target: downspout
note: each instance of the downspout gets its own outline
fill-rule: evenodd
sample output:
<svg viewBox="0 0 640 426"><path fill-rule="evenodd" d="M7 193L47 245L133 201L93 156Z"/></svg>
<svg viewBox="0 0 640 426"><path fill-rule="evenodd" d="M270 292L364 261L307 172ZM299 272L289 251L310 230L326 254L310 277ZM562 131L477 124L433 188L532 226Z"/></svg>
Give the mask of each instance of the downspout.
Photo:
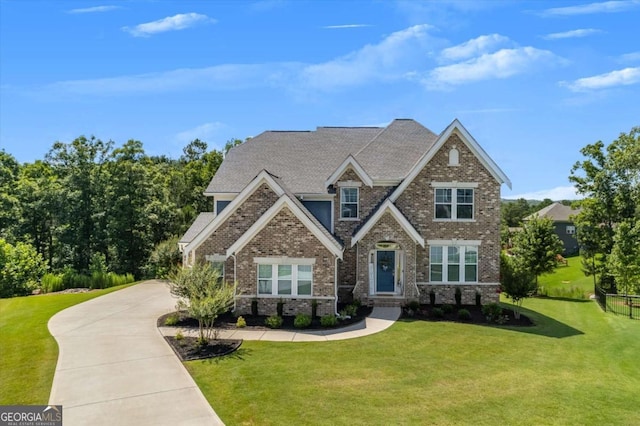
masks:
<svg viewBox="0 0 640 426"><path fill-rule="evenodd" d="M234 289L233 308L233 312L237 311L236 310L237 304L236 298L237 286L237 261L235 252L230 256L233 257L234 263Z"/></svg>
<svg viewBox="0 0 640 426"><path fill-rule="evenodd" d="M334 307L335 314L338 315L338 256L336 255L333 257L335 258L334 267L334 284L335 288Z"/></svg>

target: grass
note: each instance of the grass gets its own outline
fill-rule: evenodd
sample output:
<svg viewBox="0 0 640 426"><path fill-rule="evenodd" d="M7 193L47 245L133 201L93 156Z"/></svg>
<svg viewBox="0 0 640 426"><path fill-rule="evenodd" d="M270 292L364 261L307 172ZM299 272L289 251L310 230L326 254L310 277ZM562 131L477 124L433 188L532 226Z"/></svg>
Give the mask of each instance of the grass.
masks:
<svg viewBox="0 0 640 426"><path fill-rule="evenodd" d="M640 424L640 412L637 408L638 372L637 355L640 351L640 322L604 314L594 301L546 299L526 299L524 313L534 319L536 326L527 328L489 327L443 322L400 321L384 332L353 340L313 343L290 343L245 341L238 353L221 359L189 362L185 365L215 410L227 425L329 424L382 424Z"/></svg>
<svg viewBox="0 0 640 426"><path fill-rule="evenodd" d="M594 289L593 281L593 277L589 276L585 276L581 269L581 257L577 256L575 257L567 258L568 266L559 265L553 273L543 275L539 277L539 294L554 297L561 297L577 299L588 299L590 294L592 294Z"/></svg>
<svg viewBox="0 0 640 426"><path fill-rule="evenodd" d="M56 294L0 299L0 405L28 404L47 404L49 397L58 356L58 345L48 331L47 323L54 314L68 307L132 285L129 284L85 293L67 294Z"/></svg>

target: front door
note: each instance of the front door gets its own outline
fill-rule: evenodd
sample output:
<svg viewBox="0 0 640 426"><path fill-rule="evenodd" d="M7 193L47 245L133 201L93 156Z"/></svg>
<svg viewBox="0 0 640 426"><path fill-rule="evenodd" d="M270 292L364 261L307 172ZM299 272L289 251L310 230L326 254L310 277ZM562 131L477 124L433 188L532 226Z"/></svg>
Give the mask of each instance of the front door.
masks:
<svg viewBox="0 0 640 426"><path fill-rule="evenodd" d="M378 250L376 256L376 262L377 266L376 273L376 293L384 292L393 293L395 290L395 261L396 255L395 251L389 250Z"/></svg>

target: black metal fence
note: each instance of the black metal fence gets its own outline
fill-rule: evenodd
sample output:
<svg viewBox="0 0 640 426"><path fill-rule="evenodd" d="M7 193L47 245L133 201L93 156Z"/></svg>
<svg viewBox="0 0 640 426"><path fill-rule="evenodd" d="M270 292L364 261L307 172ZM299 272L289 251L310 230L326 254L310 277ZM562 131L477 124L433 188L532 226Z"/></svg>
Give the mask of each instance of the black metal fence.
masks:
<svg viewBox="0 0 640 426"><path fill-rule="evenodd" d="M627 316L632 319L640 319L640 296L634 295L628 295L610 294L596 286L595 291L598 303L605 312L611 312L615 314Z"/></svg>

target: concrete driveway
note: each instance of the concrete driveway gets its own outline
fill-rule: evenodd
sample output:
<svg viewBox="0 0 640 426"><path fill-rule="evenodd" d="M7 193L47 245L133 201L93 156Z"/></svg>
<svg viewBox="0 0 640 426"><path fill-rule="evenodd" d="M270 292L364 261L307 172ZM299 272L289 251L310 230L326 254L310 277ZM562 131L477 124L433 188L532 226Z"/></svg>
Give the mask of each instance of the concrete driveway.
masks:
<svg viewBox="0 0 640 426"><path fill-rule="evenodd" d="M63 419L65 426L84 425L212 425L223 424L156 327L156 318L175 309L176 301L170 294L166 285L158 281L148 281L143 283L93 299L60 312L50 319L48 326L59 346L59 354L49 404L63 404Z"/></svg>

